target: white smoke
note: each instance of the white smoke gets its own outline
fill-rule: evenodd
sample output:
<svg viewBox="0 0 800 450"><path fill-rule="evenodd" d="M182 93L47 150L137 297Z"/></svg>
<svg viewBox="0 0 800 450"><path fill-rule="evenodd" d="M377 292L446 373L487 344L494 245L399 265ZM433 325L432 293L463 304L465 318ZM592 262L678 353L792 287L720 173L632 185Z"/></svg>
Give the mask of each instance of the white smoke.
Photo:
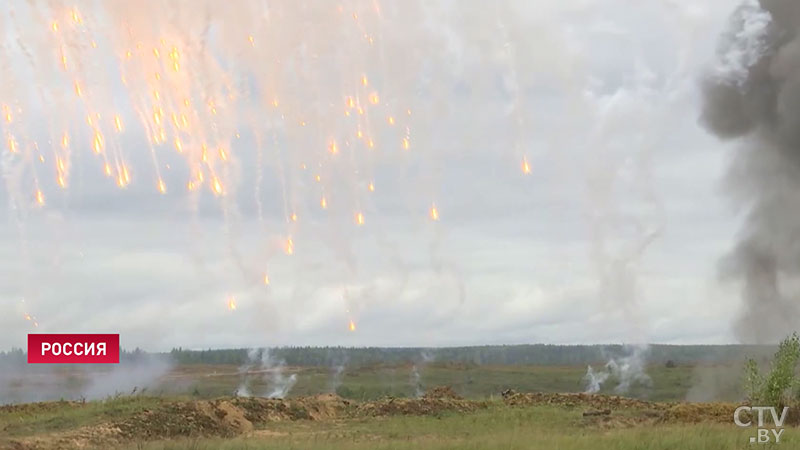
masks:
<svg viewBox="0 0 800 450"><path fill-rule="evenodd" d="M435 359L434 355L424 349L420 354L419 360L412 366L410 377L410 385L414 388L416 398L423 397L424 391L422 384L422 372L427 365Z"/></svg>
<svg viewBox="0 0 800 450"><path fill-rule="evenodd" d="M585 393L597 393L608 380L616 380L618 383L614 390L616 394L626 394L633 385L649 386L652 384L652 380L645 371L646 355L648 350L647 346L630 346L630 354L619 357L612 357L606 364L603 370L597 372L589 365L584 380L586 383Z"/></svg>
<svg viewBox="0 0 800 450"><path fill-rule="evenodd" d="M285 398L297 382L297 375L294 373L286 377L286 364L284 360L277 360L272 355L270 349L252 349L248 350L248 361L238 370L242 375L242 380L236 391L236 396L247 397L254 396L251 384L255 381L264 381L267 386L261 397L274 398Z"/></svg>

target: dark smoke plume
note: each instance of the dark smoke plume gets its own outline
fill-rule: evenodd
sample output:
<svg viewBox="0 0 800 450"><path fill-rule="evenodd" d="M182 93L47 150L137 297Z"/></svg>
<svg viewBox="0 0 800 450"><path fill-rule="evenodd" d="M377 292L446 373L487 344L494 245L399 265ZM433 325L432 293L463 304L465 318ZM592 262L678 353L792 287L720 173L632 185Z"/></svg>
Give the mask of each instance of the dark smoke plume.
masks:
<svg viewBox="0 0 800 450"><path fill-rule="evenodd" d="M736 246L723 260L721 266L723 276L741 282L744 307L734 329L738 338L744 342L767 343L776 341L798 328L800 293L800 38L800 0L751 0L743 3L733 14L729 29L721 38L718 66L703 82L704 104L701 121L710 130L723 139L737 139L740 143L728 174L727 185L737 204L744 208L745 215Z"/></svg>

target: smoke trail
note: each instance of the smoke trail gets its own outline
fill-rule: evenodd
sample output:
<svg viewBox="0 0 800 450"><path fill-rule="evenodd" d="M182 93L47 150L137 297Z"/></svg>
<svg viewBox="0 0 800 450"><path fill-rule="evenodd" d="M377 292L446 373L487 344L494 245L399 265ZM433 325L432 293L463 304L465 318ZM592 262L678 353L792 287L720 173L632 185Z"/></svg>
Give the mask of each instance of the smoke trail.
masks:
<svg viewBox="0 0 800 450"><path fill-rule="evenodd" d="M410 377L410 383L415 390L415 396L418 398L422 397L424 393L422 382L422 372L427 364L434 361L435 357L427 351L421 351L419 361L412 366Z"/></svg>
<svg viewBox="0 0 800 450"><path fill-rule="evenodd" d="M796 282L800 271L800 217L796 212L800 199L800 60L800 42L797 31L800 27L800 3L792 0L747 0L732 14L728 31L721 35L717 67L702 81L704 103L700 122L721 139L737 139L738 143L726 185L736 203L744 209L746 214L735 246L720 263L722 277L741 283L741 293L744 305L734 329L737 336L743 342L766 343L775 341L795 328L800 315L797 306L798 291Z"/></svg>
<svg viewBox="0 0 800 450"><path fill-rule="evenodd" d="M630 347L630 354L620 357L611 357L602 371L597 372L589 365L584 379L586 383L585 393L595 393L599 392L605 382L611 379L615 379L618 383L614 390L618 394L624 394L628 392L633 385L651 386L652 380L645 372L646 355L650 347L642 345Z"/></svg>
<svg viewBox="0 0 800 450"><path fill-rule="evenodd" d="M297 382L297 374L292 374L286 377L285 372L286 365L284 360L276 360L271 354L270 349L250 349L248 352L248 360L240 367L239 371L242 376L242 380L239 386L235 392L235 396L248 397L253 396L252 382L260 379L266 382L267 387L261 396L269 398L285 398Z"/></svg>

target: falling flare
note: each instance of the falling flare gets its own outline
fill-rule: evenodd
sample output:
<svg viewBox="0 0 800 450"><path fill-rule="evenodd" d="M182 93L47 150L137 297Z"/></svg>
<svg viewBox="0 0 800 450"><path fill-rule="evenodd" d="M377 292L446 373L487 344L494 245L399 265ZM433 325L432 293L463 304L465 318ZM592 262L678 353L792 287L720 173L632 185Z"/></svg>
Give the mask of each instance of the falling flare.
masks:
<svg viewBox="0 0 800 450"><path fill-rule="evenodd" d="M377 105L378 104L380 99L378 93L376 92L372 92L369 96L369 100L373 105Z"/></svg>
<svg viewBox="0 0 800 450"><path fill-rule="evenodd" d="M353 332L356 330L356 326L355 322L351 319L349 322L349 327L348 325L349 331Z"/></svg>
<svg viewBox="0 0 800 450"><path fill-rule="evenodd" d="M409 150L410 146L410 141L408 137L404 137L402 141L402 146L404 150Z"/></svg>
<svg viewBox="0 0 800 450"><path fill-rule="evenodd" d="M8 147L11 153L16 153L17 151L17 144L15 139L13 136L9 135L7 142Z"/></svg>
<svg viewBox="0 0 800 450"><path fill-rule="evenodd" d="M359 226L360 226L364 225L365 221L365 219L363 213L359 212L358 212L355 217L356 224Z"/></svg>
<svg viewBox="0 0 800 450"><path fill-rule="evenodd" d="M158 182L158 189L161 194L166 194L166 185L163 179L159 179Z"/></svg>
<svg viewBox="0 0 800 450"><path fill-rule="evenodd" d="M531 167L527 159L527 157L523 157L522 162L522 168L523 174L527 175L531 173Z"/></svg>
<svg viewBox="0 0 800 450"><path fill-rule="evenodd" d="M375 191L375 187L373 182L370 182L367 187L370 192L374 192Z"/></svg>
<svg viewBox="0 0 800 450"><path fill-rule="evenodd" d="M296 213L292 213L290 217L291 221L293 222L297 222L298 218L297 214Z"/></svg>
<svg viewBox="0 0 800 450"><path fill-rule="evenodd" d="M329 152L334 155L338 153L338 148L337 144L335 140L332 140L329 145Z"/></svg>
<svg viewBox="0 0 800 450"><path fill-rule="evenodd" d="M268 275L266 272L263 277L263 283L266 287L267 286L270 284L270 280Z"/></svg>
<svg viewBox="0 0 800 450"><path fill-rule="evenodd" d="M102 152L103 146L103 140L102 136L99 131L96 131L95 134L93 141L93 149L96 154L98 154Z"/></svg>
<svg viewBox="0 0 800 450"><path fill-rule="evenodd" d="M287 256L288 255L292 255L294 252L294 245L293 241L291 237L289 237L286 242L285 245L284 250Z"/></svg>
<svg viewBox="0 0 800 450"><path fill-rule="evenodd" d="M223 194L223 188L221 183L218 177L214 176L213 179L212 184L212 188L215 195L220 196Z"/></svg>
<svg viewBox="0 0 800 450"><path fill-rule="evenodd" d="M43 193L40 189L37 189L36 194L36 203L37 201L38 205L43 206L45 203L45 201Z"/></svg>
<svg viewBox="0 0 800 450"><path fill-rule="evenodd" d="M229 310L234 311L237 309L237 306L235 298L233 296L229 296L228 299L227 303L228 307Z"/></svg>
<svg viewBox="0 0 800 450"><path fill-rule="evenodd" d="M438 221L439 219L439 213L437 208L435 204L432 204L432 205L429 212L430 219L434 221Z"/></svg>
<svg viewBox="0 0 800 450"><path fill-rule="evenodd" d="M114 118L115 127L117 132L122 132L123 128L121 119L119 115L116 115Z"/></svg>
<svg viewBox="0 0 800 450"><path fill-rule="evenodd" d="M322 209L327 209L327 202L326 197L323 196L320 201L320 205Z"/></svg>
<svg viewBox="0 0 800 450"><path fill-rule="evenodd" d="M387 123L390 125L394 125L395 124L395 120L393 116L389 116L387 119Z"/></svg>

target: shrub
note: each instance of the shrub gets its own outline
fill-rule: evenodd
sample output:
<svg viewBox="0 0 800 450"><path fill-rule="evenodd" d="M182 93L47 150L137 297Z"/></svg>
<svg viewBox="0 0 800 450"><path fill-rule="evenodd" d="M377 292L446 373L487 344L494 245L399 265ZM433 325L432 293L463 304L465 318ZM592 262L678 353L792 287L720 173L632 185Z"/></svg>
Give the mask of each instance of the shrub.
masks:
<svg viewBox="0 0 800 450"><path fill-rule="evenodd" d="M744 387L750 402L757 405L782 407L792 402L797 397L799 384L796 372L796 367L800 357L800 339L796 332L781 342L777 351L774 356L769 373L762 375L755 360L751 359L746 360Z"/></svg>

